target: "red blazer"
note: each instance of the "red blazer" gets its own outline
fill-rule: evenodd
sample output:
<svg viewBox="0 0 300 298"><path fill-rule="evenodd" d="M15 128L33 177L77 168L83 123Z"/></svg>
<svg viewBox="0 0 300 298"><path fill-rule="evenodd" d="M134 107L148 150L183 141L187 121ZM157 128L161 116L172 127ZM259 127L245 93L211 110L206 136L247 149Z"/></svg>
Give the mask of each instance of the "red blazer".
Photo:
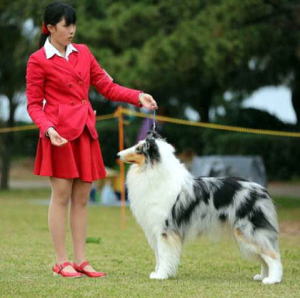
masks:
<svg viewBox="0 0 300 298"><path fill-rule="evenodd" d="M141 91L127 88L114 83L110 77L100 66L86 45L80 44L72 44L79 52L73 51L69 57L69 61L61 57L55 55L49 59L46 58L44 48L42 48L32 54L28 60L26 78L27 110L34 123L40 128L40 137L45 137L45 134L49 127L54 126L58 133L63 137L70 141L76 139L82 132L86 125L95 140L98 136L95 126L95 115L89 100L88 96L90 85L94 85L99 92L108 99L115 101L121 101L133 104L140 107L138 97Z"/></svg>

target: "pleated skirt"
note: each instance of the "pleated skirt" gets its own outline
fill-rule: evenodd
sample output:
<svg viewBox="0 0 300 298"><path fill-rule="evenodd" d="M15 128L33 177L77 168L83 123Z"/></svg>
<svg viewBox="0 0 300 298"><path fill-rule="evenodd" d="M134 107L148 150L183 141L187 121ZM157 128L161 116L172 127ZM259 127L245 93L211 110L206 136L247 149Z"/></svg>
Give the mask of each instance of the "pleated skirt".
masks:
<svg viewBox="0 0 300 298"><path fill-rule="evenodd" d="M78 178L83 181L90 182L104 178L106 175L105 168L98 139L93 139L90 134L87 128L85 128L82 134L76 139L67 143L60 147L52 145L49 138L39 138L34 166L34 174L36 175L70 179Z"/></svg>

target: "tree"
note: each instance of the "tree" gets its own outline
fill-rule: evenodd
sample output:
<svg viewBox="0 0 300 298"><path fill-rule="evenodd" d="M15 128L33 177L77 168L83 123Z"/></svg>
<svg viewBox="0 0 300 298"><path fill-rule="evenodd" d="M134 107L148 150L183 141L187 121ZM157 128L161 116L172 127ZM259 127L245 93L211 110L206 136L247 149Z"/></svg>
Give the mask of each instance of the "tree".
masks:
<svg viewBox="0 0 300 298"><path fill-rule="evenodd" d="M214 5L207 6L202 15L208 15L205 30L210 37L204 40L205 44L204 58L206 65L211 71L217 82L235 94L238 101L242 100L255 90L263 86L284 84L291 88L293 105L297 116L298 127L300 120L300 47L299 41L300 35L300 4L298 0L251 0L245 1L233 0L219 1Z"/></svg>
<svg viewBox="0 0 300 298"><path fill-rule="evenodd" d="M33 40L33 35L28 32L28 22L26 27L25 21L30 22L30 18L36 15L40 11L36 9L44 2L37 3L23 0L17 1L11 1L5 0L0 2L0 42L1 46L0 51L0 94L7 97L9 104L9 115L8 119L4 125L8 127L15 127L15 112L17 107L22 101L21 93L24 92L25 80L25 72L26 64L29 53L33 51L36 43ZM12 148L14 144L14 137L13 133L8 133L2 136L1 157L1 174L0 189L8 189L10 163Z"/></svg>
<svg viewBox="0 0 300 298"><path fill-rule="evenodd" d="M81 12L79 38L91 45L97 57L121 83L148 90L160 100L160 104L169 107L174 115L179 115L187 104L191 105L200 113L202 121L209 121L209 108L222 102L224 92L229 90L236 94L236 98L240 101L261 86L285 84L292 88L294 108L299 119L300 115L299 85L299 16L300 12L298 0L248 0L178 1L174 0L158 1L145 0L137 2L132 0L113 2L107 0L100 3L96 1L81 2L77 5ZM180 101L174 106L174 98Z"/></svg>
<svg viewBox="0 0 300 298"><path fill-rule="evenodd" d="M196 21L198 16L207 3L215 1L179 1L175 0L161 1L132 1L128 0L116 2L102 1L102 6L96 5L95 1L77 3L80 14L78 33L79 40L88 43L100 62L102 61L113 77L117 77L120 83L152 92L159 101L160 105L172 111L172 116L183 116L184 107L191 104L199 111L202 120L208 121L208 111L214 97L221 92L205 66L203 59L203 51L200 30Z"/></svg>

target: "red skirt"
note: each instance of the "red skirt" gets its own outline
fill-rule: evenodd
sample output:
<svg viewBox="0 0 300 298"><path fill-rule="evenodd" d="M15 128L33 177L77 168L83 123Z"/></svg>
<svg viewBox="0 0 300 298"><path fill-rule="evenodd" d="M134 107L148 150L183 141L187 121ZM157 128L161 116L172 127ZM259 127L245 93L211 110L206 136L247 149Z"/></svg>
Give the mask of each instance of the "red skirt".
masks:
<svg viewBox="0 0 300 298"><path fill-rule="evenodd" d="M34 167L34 174L36 175L70 179L78 178L83 181L87 182L91 182L105 177L106 174L98 139L92 139L86 127L80 137L72 141L71 141L60 147L52 145L49 138L39 138Z"/></svg>

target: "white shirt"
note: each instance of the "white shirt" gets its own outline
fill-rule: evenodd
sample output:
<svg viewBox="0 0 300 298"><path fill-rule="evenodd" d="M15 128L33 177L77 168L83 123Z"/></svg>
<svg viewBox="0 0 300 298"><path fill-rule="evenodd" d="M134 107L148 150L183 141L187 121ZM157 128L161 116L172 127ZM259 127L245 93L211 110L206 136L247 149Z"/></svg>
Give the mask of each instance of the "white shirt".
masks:
<svg viewBox="0 0 300 298"><path fill-rule="evenodd" d="M56 55L66 59L67 61L68 59L70 54L74 51L78 52L78 51L71 43L67 45L66 51L64 56L61 52L59 52L50 42L48 37L45 42L44 47L46 55L46 58L49 59L53 56Z"/></svg>

